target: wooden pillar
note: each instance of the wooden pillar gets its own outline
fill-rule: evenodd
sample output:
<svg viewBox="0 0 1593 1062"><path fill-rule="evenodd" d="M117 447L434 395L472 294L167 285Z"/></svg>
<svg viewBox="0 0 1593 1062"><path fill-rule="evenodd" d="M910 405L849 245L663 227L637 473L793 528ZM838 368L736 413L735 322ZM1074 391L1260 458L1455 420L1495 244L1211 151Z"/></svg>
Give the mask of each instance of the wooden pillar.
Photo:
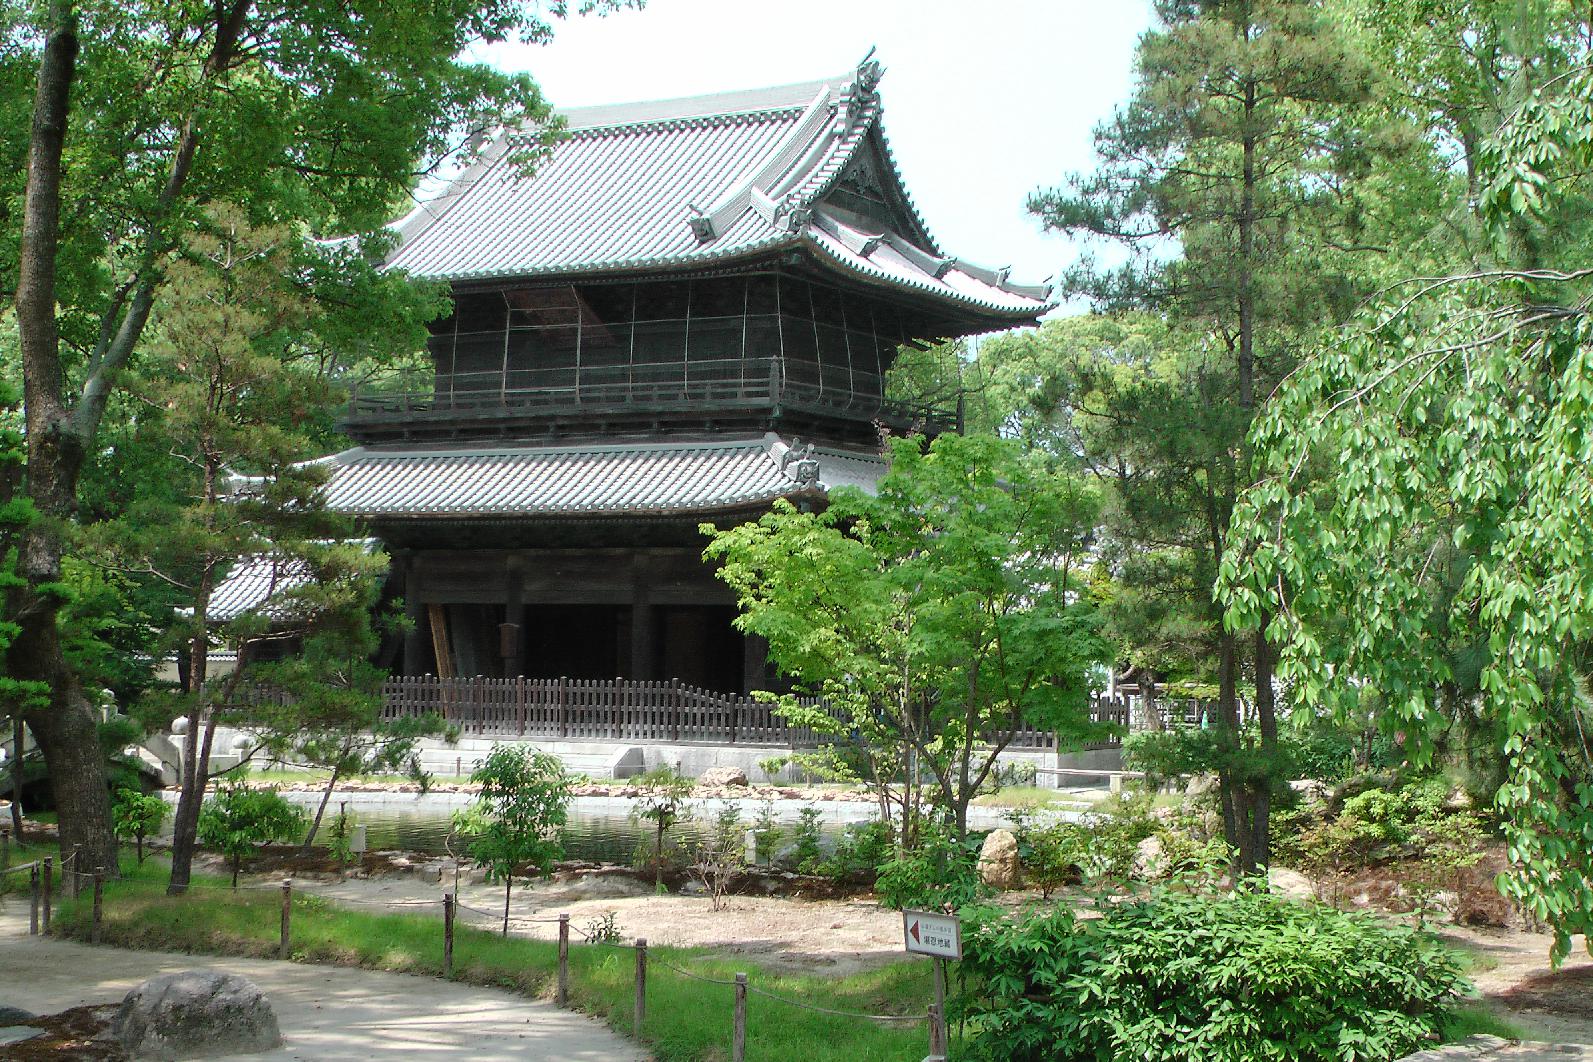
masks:
<svg viewBox="0 0 1593 1062"><path fill-rule="evenodd" d="M748 693L754 690L768 688L767 666L768 648L767 640L757 635L744 635L743 690Z"/></svg>
<svg viewBox="0 0 1593 1062"><path fill-rule="evenodd" d="M419 567L418 559L414 553L406 553L402 559L403 569L402 593L404 598L407 627L404 636L402 674L411 675L423 674L432 669L425 668L423 662L427 655L425 649L429 633L424 607L420 599L418 571Z"/></svg>
<svg viewBox="0 0 1593 1062"><path fill-rule="evenodd" d="M658 678L658 652L655 647L658 640L658 611L653 605L653 595L647 579L647 557L638 555L631 561L631 679L638 681L648 681Z"/></svg>
<svg viewBox="0 0 1593 1062"><path fill-rule="evenodd" d="M505 625L514 627L513 632L509 634L509 644L503 647L513 649L503 659L504 675L511 678L522 675L524 667L524 576L520 557L511 557L508 561L506 585Z"/></svg>

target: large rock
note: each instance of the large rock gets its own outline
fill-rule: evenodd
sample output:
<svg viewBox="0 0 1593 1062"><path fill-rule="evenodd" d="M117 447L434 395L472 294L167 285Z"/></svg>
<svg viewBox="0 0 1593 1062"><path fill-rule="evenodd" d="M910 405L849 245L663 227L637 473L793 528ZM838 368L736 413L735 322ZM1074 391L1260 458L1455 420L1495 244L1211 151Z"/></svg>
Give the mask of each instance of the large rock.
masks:
<svg viewBox="0 0 1593 1062"><path fill-rule="evenodd" d="M1148 880L1166 876L1168 868L1163 843L1160 837L1153 835L1142 839L1136 847L1133 863L1133 873L1136 878Z"/></svg>
<svg viewBox="0 0 1593 1062"><path fill-rule="evenodd" d="M697 778L697 784L704 787L722 787L733 786L744 787L749 784L746 773L742 768L734 766L717 766L706 770Z"/></svg>
<svg viewBox="0 0 1593 1062"><path fill-rule="evenodd" d="M237 975L204 971L185 971L151 978L132 990L125 998L111 1026L115 1036L134 1058L166 1060L205 1058L273 1049L282 1043L278 1023L269 1003L257 985Z"/></svg>
<svg viewBox="0 0 1593 1062"><path fill-rule="evenodd" d="M981 848L978 864L979 875L985 884L997 890L1008 890L1018 888L1021 883L1021 866L1016 838L1010 830L1001 828L992 831L985 839Z"/></svg>
<svg viewBox="0 0 1593 1062"><path fill-rule="evenodd" d="M24 1024L36 1016L30 1012L10 1005L0 1004L0 1027Z"/></svg>
<svg viewBox="0 0 1593 1062"><path fill-rule="evenodd" d="M1307 901L1316 899L1316 889L1312 879L1300 871L1280 866L1272 866L1268 868L1270 890L1290 900Z"/></svg>

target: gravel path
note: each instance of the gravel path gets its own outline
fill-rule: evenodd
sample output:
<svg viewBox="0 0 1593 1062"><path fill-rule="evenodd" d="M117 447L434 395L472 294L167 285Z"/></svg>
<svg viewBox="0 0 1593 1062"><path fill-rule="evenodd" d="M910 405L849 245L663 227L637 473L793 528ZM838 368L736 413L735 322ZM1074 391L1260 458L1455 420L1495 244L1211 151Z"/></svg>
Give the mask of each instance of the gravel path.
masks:
<svg viewBox="0 0 1593 1062"><path fill-rule="evenodd" d="M237 973L257 983L273 1004L286 1045L269 1053L233 1056L240 1059L366 1062L372 1058L421 1056L430 1059L467 1059L479 1062L537 1059L549 1062L646 1062L646 1053L591 1018L501 991L412 976L282 962L99 948L27 935L27 907L14 896L0 898L0 1003L47 1015L84 1004L116 1002L138 982L160 973L199 968Z"/></svg>

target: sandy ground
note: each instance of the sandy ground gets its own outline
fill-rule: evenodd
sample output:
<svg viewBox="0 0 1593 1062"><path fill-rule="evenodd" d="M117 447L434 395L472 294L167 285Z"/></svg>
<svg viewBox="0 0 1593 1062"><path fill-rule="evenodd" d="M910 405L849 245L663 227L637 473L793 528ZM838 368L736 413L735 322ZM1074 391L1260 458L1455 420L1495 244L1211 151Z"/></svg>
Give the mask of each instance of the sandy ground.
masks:
<svg viewBox="0 0 1593 1062"><path fill-rule="evenodd" d="M1533 1038L1558 1043L1593 1044L1593 963L1584 937L1573 938L1573 949L1558 971L1552 969L1549 960L1552 936L1512 929L1450 927L1434 927L1440 938L1453 945L1462 946L1479 956L1479 966L1469 975L1485 1002Z"/></svg>
<svg viewBox="0 0 1593 1062"><path fill-rule="evenodd" d="M510 906L510 932L553 940L557 935L556 916L567 913L576 932L611 913L623 940L645 937L651 945L707 947L726 955L745 955L767 969L845 974L905 958L900 913L869 900L807 900L745 896L728 896L719 912L705 896L657 895L649 884L624 875L602 875L570 881L550 881L515 887ZM404 874L335 883L299 881L295 887L346 903L392 905L392 910L416 910L405 905L419 901L440 901L444 885ZM499 929L505 897L502 885L460 885L460 917L471 925Z"/></svg>
<svg viewBox="0 0 1593 1062"><path fill-rule="evenodd" d="M427 978L272 961L206 957L90 947L64 941L27 936L27 908L14 897L0 897L0 1003L46 1015L84 1004L117 1002L136 984L159 973L198 968L237 973L259 984L271 1002L283 1031L285 1046L267 1053L232 1056L241 1059L364 1062L377 1055L498 1062L533 1059L544 1060L642 1062L648 1057L633 1045L590 1018L502 991Z"/></svg>

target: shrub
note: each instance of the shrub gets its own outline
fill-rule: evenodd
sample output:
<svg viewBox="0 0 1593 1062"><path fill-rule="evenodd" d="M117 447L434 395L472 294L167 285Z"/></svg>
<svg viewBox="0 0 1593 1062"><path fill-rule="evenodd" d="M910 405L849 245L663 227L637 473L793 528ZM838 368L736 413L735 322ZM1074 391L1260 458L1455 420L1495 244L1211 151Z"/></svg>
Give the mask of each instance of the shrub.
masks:
<svg viewBox="0 0 1593 1062"><path fill-rule="evenodd" d="M755 859L764 866L772 866L784 830L775 819L772 800L765 800L760 803L753 827L754 835Z"/></svg>
<svg viewBox="0 0 1593 1062"><path fill-rule="evenodd" d="M876 894L882 904L899 909L955 910L982 900L989 892L978 873L979 842L975 838L959 841L943 827L926 825L921 833L919 847L880 864L875 885Z"/></svg>
<svg viewBox="0 0 1593 1062"><path fill-rule="evenodd" d="M1064 885L1078 882L1081 876L1080 867L1089 849L1089 831L1082 823L1059 820L1039 823L1032 813L1019 811L1012 814L1014 833L1026 882L1041 891L1042 898L1048 900L1052 893Z"/></svg>
<svg viewBox="0 0 1593 1062"><path fill-rule="evenodd" d="M136 841L137 859L140 864L144 861L144 842L146 837L158 833L170 810L170 806L158 795L146 794L135 788L122 788L117 790L113 806L113 820L116 837L125 840L132 839Z"/></svg>
<svg viewBox="0 0 1593 1062"><path fill-rule="evenodd" d="M1316 877L1319 895L1337 904L1345 879L1355 871L1393 860L1407 860L1412 872L1407 883L1419 921L1446 895L1453 897L1461 890L1467 872L1481 860L1485 833L1481 821L1473 812L1447 807L1448 782L1440 777L1430 777L1395 787L1370 787L1346 799L1337 815L1307 824L1293 832L1279 832L1278 855Z"/></svg>
<svg viewBox="0 0 1593 1062"><path fill-rule="evenodd" d="M1255 1060L1379 1060L1399 1057L1421 1047L1445 1022L1464 982L1456 964L1435 941L1414 931L1318 906L1299 905L1251 888L1221 896L1159 888L1143 899L1112 904L1099 919L1079 920L1065 907L1013 916L986 907L965 911L963 972L968 987L959 1009L982 1033L972 1044L974 1057L1005 1062L1147 1058L1209 1062L1251 1062Z"/></svg>
<svg viewBox="0 0 1593 1062"><path fill-rule="evenodd" d="M507 933L514 870L527 864L544 876L564 853L562 830L566 822L570 795L570 781L558 757L523 746L496 744L470 777L480 788L476 801L456 816L456 825L469 840L469 851L473 861L487 869L489 880L502 880L505 885L503 932Z"/></svg>
<svg viewBox="0 0 1593 1062"><path fill-rule="evenodd" d="M1081 855L1080 868L1087 881L1125 880L1133 875L1135 858L1139 844L1157 832L1159 822L1152 816L1153 795L1148 792L1124 794L1101 802L1086 818L1088 841Z"/></svg>
<svg viewBox="0 0 1593 1062"><path fill-rule="evenodd" d="M734 880L744 872L746 866L744 830L741 823L739 806L731 801L722 807L707 835L693 844L690 872L701 883L711 900L713 911L719 911Z"/></svg>
<svg viewBox="0 0 1593 1062"><path fill-rule="evenodd" d="M821 862L818 868L820 873L838 880L874 880L880 867L894 857L894 835L889 823L877 820L865 822L848 824L844 829L833 854Z"/></svg>
<svg viewBox="0 0 1593 1062"><path fill-rule="evenodd" d="M682 776L665 766L641 775L632 781L643 787L630 811L631 818L649 822L654 832L652 863L655 874L655 888L662 891L666 852L666 837L672 827L691 818L692 810L690 798L694 785L692 780Z"/></svg>
<svg viewBox="0 0 1593 1062"><path fill-rule="evenodd" d="M240 779L219 789L204 805L200 814L197 830L200 842L223 853L230 859L233 888L237 887L242 857L260 844L298 840L307 825L303 810L284 799L274 788L256 789Z"/></svg>
<svg viewBox="0 0 1593 1062"><path fill-rule="evenodd" d="M800 809L799 820L794 829L794 847L790 858L797 871L804 873L816 873L822 862L820 811L816 808L810 806Z"/></svg>

